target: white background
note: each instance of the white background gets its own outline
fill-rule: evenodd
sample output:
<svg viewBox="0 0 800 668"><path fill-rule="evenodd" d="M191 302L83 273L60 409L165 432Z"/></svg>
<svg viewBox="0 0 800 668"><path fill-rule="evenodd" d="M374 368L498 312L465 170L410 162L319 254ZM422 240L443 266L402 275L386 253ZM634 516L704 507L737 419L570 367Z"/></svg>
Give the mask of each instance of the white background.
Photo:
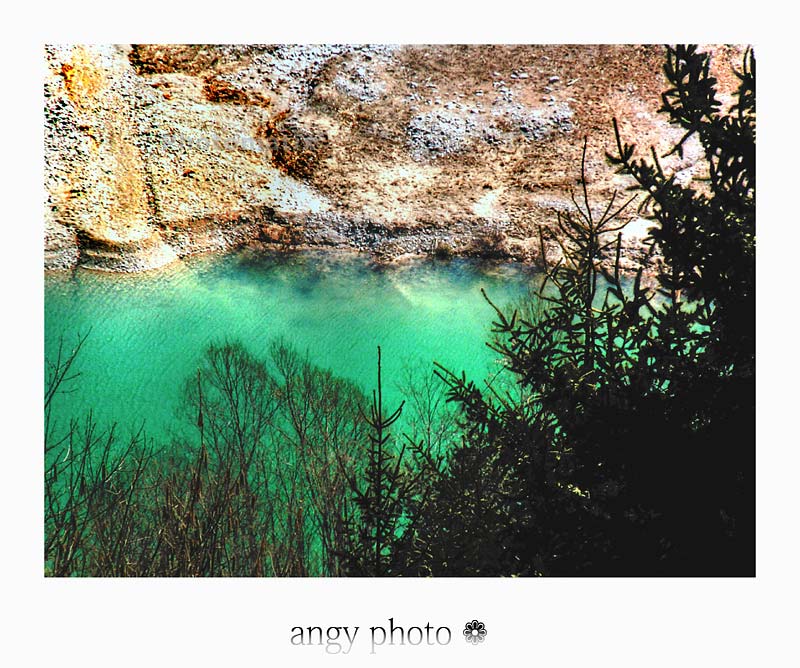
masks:
<svg viewBox="0 0 800 668"><path fill-rule="evenodd" d="M419 2L310 4L265 2L246 7L229 1L206 6L131 2L122 4L70 3L5 8L0 76L3 141L2 283L5 308L2 354L2 492L0 664L11 666L120 666L459 665L726 666L783 665L796 662L797 491L796 364L797 337L795 260L797 213L791 197L796 186L791 151L796 151L796 70L796 22L767 3L669 3L683 14L670 16L666 3L585 4L564 1L543 6L494 2L480 4ZM755 44L758 61L759 136L758 267L758 575L756 579L334 580L46 580L42 575L41 407L43 366L42 187L42 45L53 42L137 42L445 42L504 43L683 42ZM389 616L405 626L446 625L454 631L448 647L386 647L369 656L368 626L387 624ZM328 656L320 647L291 647L291 626L362 626L351 655ZM474 617L486 623L489 631L485 644L468 647L459 635L464 623Z"/></svg>

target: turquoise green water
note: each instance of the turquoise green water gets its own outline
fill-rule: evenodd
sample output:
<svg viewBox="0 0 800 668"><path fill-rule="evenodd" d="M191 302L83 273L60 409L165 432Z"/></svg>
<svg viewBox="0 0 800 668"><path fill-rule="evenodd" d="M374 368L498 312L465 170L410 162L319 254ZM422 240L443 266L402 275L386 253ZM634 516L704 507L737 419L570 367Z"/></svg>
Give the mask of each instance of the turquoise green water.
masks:
<svg viewBox="0 0 800 668"><path fill-rule="evenodd" d="M400 397L394 385L408 365L430 366L435 360L478 381L495 367L494 354L485 346L494 312L479 293L482 286L499 306L520 299L533 276L522 267L511 264L490 267L465 260L415 263L407 266L377 269L361 256L310 253L281 256L243 252L226 256L198 258L163 270L130 276L81 271L46 275L45 285L45 357L52 360L61 336L68 346L81 334L91 332L75 365L80 374L70 393L59 395L53 411L59 423L92 409L102 426L116 422L125 433L143 425L150 436L160 437L175 432L182 385L192 375L208 343L239 339L255 355L265 356L273 338L284 337L317 364L355 381L367 392L375 386L377 345L382 347L385 385L391 400Z"/></svg>

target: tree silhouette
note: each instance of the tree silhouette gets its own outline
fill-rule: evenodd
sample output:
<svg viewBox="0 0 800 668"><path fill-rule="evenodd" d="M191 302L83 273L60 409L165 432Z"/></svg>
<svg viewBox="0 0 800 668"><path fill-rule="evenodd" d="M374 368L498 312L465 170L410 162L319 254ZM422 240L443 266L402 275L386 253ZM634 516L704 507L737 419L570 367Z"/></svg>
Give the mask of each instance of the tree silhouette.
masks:
<svg viewBox="0 0 800 668"><path fill-rule="evenodd" d="M624 143L614 122L618 153L607 157L622 171L632 176L646 196L641 210L654 218L649 257L632 278L621 273L621 215L630 201L618 206L616 195L600 210L591 205L582 168L583 201L574 200L574 211L558 216L556 240L561 246L564 259L547 269L537 295L541 307L507 315L498 307L492 344L513 378L510 388L490 384L484 393L465 378L440 367L439 373L464 411L465 443L436 485L429 523L420 526L416 539L446 563L458 554L466 518L459 508L450 516L443 509L480 484L482 509L489 519L472 540L484 546L460 574L484 574L487 563L503 574L700 575L754 573L754 420L755 66L752 51L746 54L735 105L722 114L708 56L691 47L668 48L664 70L671 87L664 93L662 111L687 132L673 150L678 152L695 132L704 148L709 178L700 190L681 185L663 170L654 151L651 162L635 158L635 147ZM643 280L645 271L658 274L656 289L649 289ZM461 461L481 461L468 475L459 468ZM653 254L663 257L654 273Z"/></svg>

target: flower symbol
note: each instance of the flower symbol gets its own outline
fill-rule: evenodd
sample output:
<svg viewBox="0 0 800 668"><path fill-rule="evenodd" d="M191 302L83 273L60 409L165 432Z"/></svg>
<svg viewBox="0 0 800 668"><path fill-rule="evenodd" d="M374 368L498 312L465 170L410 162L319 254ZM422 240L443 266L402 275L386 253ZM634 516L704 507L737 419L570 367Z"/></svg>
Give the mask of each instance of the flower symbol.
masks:
<svg viewBox="0 0 800 668"><path fill-rule="evenodd" d="M483 642L487 633L485 624L476 620L466 623L463 633L467 642L477 645L479 643Z"/></svg>

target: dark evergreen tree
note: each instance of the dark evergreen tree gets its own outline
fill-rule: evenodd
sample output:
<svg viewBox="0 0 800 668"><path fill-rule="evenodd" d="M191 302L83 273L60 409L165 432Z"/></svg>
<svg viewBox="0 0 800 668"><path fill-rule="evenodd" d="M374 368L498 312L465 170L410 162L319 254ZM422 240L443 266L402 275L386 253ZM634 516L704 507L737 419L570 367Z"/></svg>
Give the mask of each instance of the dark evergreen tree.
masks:
<svg viewBox="0 0 800 668"><path fill-rule="evenodd" d="M385 576L398 574L403 557L397 547L409 521L406 511L409 507L408 500L415 497L418 474L411 473L405 464L406 442L401 443L399 450L389 430L399 419L403 411L404 401L390 414L384 413L381 356L381 350L378 346L377 371L377 388L373 393L369 415L361 411L362 421L368 426L367 449L358 460L364 463L363 471L346 474L357 512L342 519L346 529L346 550L342 556L349 576Z"/></svg>
<svg viewBox="0 0 800 668"><path fill-rule="evenodd" d="M701 575L754 574L755 268L755 69L752 51L747 53L734 106L722 114L708 57L693 47L668 48L665 69L669 85L661 110L687 131L675 152L695 133L704 148L709 177L698 189L681 185L663 170L654 152L651 162L635 158L635 147L625 144L616 131L618 153L609 160L636 180L654 220L650 254L662 257L660 272L650 262L629 279L620 272L621 242L615 196L602 211L591 206L582 173L583 201L572 213L559 216L555 240L562 245L564 261L548 268L538 295L542 308L528 316L497 311L495 347L514 379L513 391L492 387L484 393L462 376L440 369L453 399L464 408L465 442L435 484L426 521L418 526L414 539L432 572L462 557L467 534L478 548L458 574L486 574L485 563L504 574ZM471 507L458 502L478 489L492 490L478 500L486 521L470 521ZM657 273L656 289L646 288L643 272ZM465 470L466 461L481 463Z"/></svg>

